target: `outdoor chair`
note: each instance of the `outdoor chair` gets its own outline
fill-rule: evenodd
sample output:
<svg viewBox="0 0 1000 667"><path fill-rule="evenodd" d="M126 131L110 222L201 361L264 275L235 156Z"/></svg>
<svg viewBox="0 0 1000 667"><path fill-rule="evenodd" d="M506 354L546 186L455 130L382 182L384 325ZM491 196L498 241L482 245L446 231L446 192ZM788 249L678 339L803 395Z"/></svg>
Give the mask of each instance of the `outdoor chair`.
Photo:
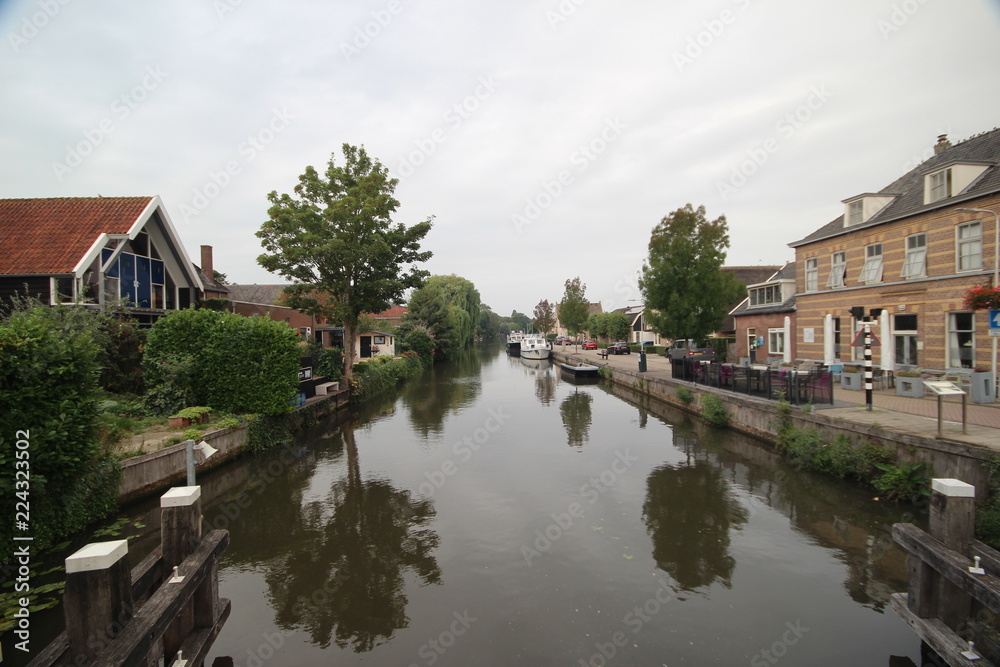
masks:
<svg viewBox="0 0 1000 667"><path fill-rule="evenodd" d="M721 364L719 370L719 386L722 388L727 388L734 389L734 369L732 364Z"/></svg>
<svg viewBox="0 0 1000 667"><path fill-rule="evenodd" d="M826 403L833 404L833 373L829 371L821 371L815 374L811 374L806 380L807 393L809 402L816 403Z"/></svg>

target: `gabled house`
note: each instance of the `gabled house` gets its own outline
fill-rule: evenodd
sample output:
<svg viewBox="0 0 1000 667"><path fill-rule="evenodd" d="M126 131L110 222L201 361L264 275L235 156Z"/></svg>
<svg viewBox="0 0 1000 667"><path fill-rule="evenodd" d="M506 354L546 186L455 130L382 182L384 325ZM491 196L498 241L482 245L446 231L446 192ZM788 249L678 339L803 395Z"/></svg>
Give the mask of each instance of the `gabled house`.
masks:
<svg viewBox="0 0 1000 667"><path fill-rule="evenodd" d="M795 312L796 308L796 263L788 263L764 280L747 286L747 296L729 313L735 324L735 358L749 360L753 362L778 359L789 362L796 358Z"/></svg>
<svg viewBox="0 0 1000 667"><path fill-rule="evenodd" d="M779 265L758 265L756 266L723 266L720 270L730 274L744 284L749 286L765 282L783 267ZM732 309L738 306L742 299L730 306L730 314L723 318L718 330L713 336L718 337L733 337L737 334L735 321L731 315Z"/></svg>
<svg viewBox="0 0 1000 667"><path fill-rule="evenodd" d="M40 297L45 303L80 303L94 307L118 309L128 313L143 325L150 325L165 312L187 308L198 300L204 287L159 197L99 197L0 199L0 299L8 299L17 293Z"/></svg>
<svg viewBox="0 0 1000 667"><path fill-rule="evenodd" d="M790 246L796 250L796 286L797 356L827 362L862 360L862 348L850 345L864 322L848 310L859 306L865 316L879 318L873 330L881 344L873 350L874 363L889 371L904 366L932 369L988 367L992 365L987 313L967 310L962 299L970 287L990 283L997 257L995 234L1000 201L1000 130L995 129L953 145L944 134L938 137L933 156L879 191L853 195L843 200L844 213Z"/></svg>
<svg viewBox="0 0 1000 667"><path fill-rule="evenodd" d="M655 345L663 345L663 340L659 334L652 331L646 320L644 306L627 306L610 311L617 313L623 313L629 321L629 325L630 331L627 342L634 343L639 343L650 342Z"/></svg>

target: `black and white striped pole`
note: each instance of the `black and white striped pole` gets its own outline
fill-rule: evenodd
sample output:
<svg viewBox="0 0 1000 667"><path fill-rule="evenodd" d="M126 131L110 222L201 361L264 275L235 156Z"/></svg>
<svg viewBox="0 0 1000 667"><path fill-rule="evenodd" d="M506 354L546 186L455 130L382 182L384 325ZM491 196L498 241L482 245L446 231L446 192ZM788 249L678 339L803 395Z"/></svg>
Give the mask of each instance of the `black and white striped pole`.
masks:
<svg viewBox="0 0 1000 667"><path fill-rule="evenodd" d="M864 336L864 375L865 381L866 411L872 411L873 407L873 380L872 357L871 349L872 345L871 326L871 316L863 316Z"/></svg>

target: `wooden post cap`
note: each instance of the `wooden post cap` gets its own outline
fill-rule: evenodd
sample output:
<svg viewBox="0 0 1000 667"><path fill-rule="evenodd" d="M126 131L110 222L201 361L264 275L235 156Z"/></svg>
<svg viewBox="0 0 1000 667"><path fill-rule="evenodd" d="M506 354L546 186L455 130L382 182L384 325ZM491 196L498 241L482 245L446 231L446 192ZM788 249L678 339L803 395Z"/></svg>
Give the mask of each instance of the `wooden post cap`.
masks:
<svg viewBox="0 0 1000 667"><path fill-rule="evenodd" d="M975 498L975 487L969 484L953 478L934 478L932 481L932 490L943 494L950 497L960 497Z"/></svg>
<svg viewBox="0 0 1000 667"><path fill-rule="evenodd" d="M105 542L92 543L83 547L65 559L65 567L67 574L72 573L108 569L128 553L128 540L116 540Z"/></svg>
<svg viewBox="0 0 1000 667"><path fill-rule="evenodd" d="M170 507L178 507L189 506L199 499L201 494L201 490L200 486L185 486L183 487L173 487L161 496L161 508Z"/></svg>

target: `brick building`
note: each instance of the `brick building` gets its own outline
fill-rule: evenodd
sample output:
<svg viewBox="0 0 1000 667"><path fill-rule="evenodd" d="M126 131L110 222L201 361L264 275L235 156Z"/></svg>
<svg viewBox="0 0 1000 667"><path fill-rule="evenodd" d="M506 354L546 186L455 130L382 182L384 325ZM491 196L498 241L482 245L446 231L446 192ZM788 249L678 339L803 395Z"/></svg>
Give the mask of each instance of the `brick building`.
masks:
<svg viewBox="0 0 1000 667"><path fill-rule="evenodd" d="M844 200L844 214L791 245L796 251L796 355L824 362L861 360L862 350L849 345L863 323L847 311L854 306L879 316L873 331L882 344L874 349L874 362L883 368L918 367L928 369L991 368L994 340L988 333L988 314L964 309L963 294L972 286L991 283L996 257L996 212L1000 210L1000 130L995 129L953 145L941 134L932 157L880 191L859 194ZM986 213L962 211L969 208L986 209Z"/></svg>
<svg viewBox="0 0 1000 667"><path fill-rule="evenodd" d="M763 281L748 284L746 298L730 312L735 324L735 357L763 362L776 359L791 361L797 358L796 329L796 275L794 263L789 263L773 273Z"/></svg>

